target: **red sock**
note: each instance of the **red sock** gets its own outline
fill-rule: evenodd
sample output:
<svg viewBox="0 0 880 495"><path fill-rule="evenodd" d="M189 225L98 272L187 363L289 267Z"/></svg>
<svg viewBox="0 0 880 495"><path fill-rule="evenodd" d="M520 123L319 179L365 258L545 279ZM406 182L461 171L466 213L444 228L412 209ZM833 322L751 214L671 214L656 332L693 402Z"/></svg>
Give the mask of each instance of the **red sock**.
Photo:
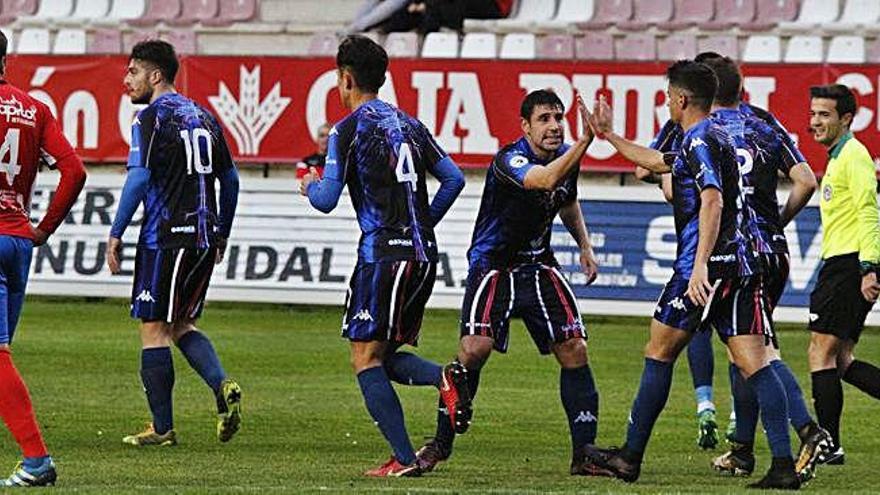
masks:
<svg viewBox="0 0 880 495"><path fill-rule="evenodd" d="M0 415L21 449L24 457L41 457L47 455L47 450L34 414L28 390L13 363L11 355L8 349L0 349Z"/></svg>

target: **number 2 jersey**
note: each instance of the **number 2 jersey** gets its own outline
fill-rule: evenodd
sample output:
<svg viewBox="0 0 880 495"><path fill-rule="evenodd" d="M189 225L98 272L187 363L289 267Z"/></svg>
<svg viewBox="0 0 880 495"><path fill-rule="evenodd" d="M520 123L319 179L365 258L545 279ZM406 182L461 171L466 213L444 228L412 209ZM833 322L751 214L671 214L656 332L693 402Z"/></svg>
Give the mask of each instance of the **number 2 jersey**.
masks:
<svg viewBox="0 0 880 495"><path fill-rule="evenodd" d="M69 212L83 186L86 175L81 161L63 134L60 127L47 106L16 87L0 79L0 164L0 234L33 239L33 233L30 221L30 204L36 177L41 160L51 168L57 169L61 174L61 180L43 219L37 228L50 234L54 232Z"/></svg>
<svg viewBox="0 0 880 495"><path fill-rule="evenodd" d="M137 246L153 249L197 248L204 249L214 245L217 232L228 233L233 218L219 218L215 190L217 177L235 166L219 125L211 114L191 100L177 93L169 93L161 96L140 112L133 123L131 145L127 167L131 169L140 167L149 169L150 177L144 200L144 217Z"/></svg>

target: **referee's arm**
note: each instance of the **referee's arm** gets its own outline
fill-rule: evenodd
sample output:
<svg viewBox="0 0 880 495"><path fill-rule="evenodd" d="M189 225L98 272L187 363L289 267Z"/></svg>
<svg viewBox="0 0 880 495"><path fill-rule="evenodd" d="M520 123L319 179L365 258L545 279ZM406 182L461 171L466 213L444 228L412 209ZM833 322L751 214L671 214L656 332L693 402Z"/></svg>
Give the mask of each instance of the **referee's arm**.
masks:
<svg viewBox="0 0 880 495"><path fill-rule="evenodd" d="M877 183L875 165L868 155L858 157L850 163L849 186L852 192L853 204L856 214L858 230L859 248L859 261L880 265L880 214L878 214L877 195L876 191Z"/></svg>

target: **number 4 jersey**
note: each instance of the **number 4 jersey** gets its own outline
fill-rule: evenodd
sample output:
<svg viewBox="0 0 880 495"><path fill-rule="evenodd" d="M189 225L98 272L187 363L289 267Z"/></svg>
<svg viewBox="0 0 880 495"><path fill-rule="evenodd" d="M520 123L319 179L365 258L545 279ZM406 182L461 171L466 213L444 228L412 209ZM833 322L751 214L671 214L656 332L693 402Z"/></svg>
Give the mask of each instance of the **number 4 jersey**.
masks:
<svg viewBox="0 0 880 495"><path fill-rule="evenodd" d="M154 249L195 248L203 249L213 245L218 228L218 215L214 185L217 177L234 166L220 126L212 115L191 100L177 93L169 93L161 96L138 114L132 128L131 146L127 165L129 169L140 167L150 169L150 178L144 201L144 214L138 246Z"/></svg>

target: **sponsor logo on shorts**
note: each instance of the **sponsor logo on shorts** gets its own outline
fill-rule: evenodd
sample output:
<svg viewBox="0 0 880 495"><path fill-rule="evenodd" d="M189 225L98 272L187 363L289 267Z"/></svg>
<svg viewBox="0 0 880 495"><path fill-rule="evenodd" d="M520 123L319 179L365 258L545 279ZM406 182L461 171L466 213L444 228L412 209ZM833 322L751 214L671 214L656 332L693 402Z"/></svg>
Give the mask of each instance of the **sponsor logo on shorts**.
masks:
<svg viewBox="0 0 880 495"><path fill-rule="evenodd" d="M145 302L149 303L153 303L157 302L155 300L149 291L145 289L141 291L141 292L136 298L137 301Z"/></svg>
<svg viewBox="0 0 880 495"><path fill-rule="evenodd" d="M388 241L388 245L391 246L405 246L409 247L413 246L413 241L410 239L389 239Z"/></svg>
<svg viewBox="0 0 880 495"><path fill-rule="evenodd" d="M175 226L171 228L171 233L194 233L197 231L196 230L195 226L189 225L185 225L187 226Z"/></svg>
<svg viewBox="0 0 880 495"><path fill-rule="evenodd" d="M564 325L559 329L565 333L572 333L579 332L583 330L583 325L581 321L576 321L572 323Z"/></svg>
<svg viewBox="0 0 880 495"><path fill-rule="evenodd" d="M353 320L368 321L374 321L373 317L371 315L367 309L362 309L352 318Z"/></svg>
<svg viewBox="0 0 880 495"><path fill-rule="evenodd" d="M680 311L685 311L686 309L685 303L681 297L677 297L669 301L668 305Z"/></svg>
<svg viewBox="0 0 880 495"><path fill-rule="evenodd" d="M586 423L597 422L596 416L590 411L580 411L577 417L575 418L574 423Z"/></svg>

